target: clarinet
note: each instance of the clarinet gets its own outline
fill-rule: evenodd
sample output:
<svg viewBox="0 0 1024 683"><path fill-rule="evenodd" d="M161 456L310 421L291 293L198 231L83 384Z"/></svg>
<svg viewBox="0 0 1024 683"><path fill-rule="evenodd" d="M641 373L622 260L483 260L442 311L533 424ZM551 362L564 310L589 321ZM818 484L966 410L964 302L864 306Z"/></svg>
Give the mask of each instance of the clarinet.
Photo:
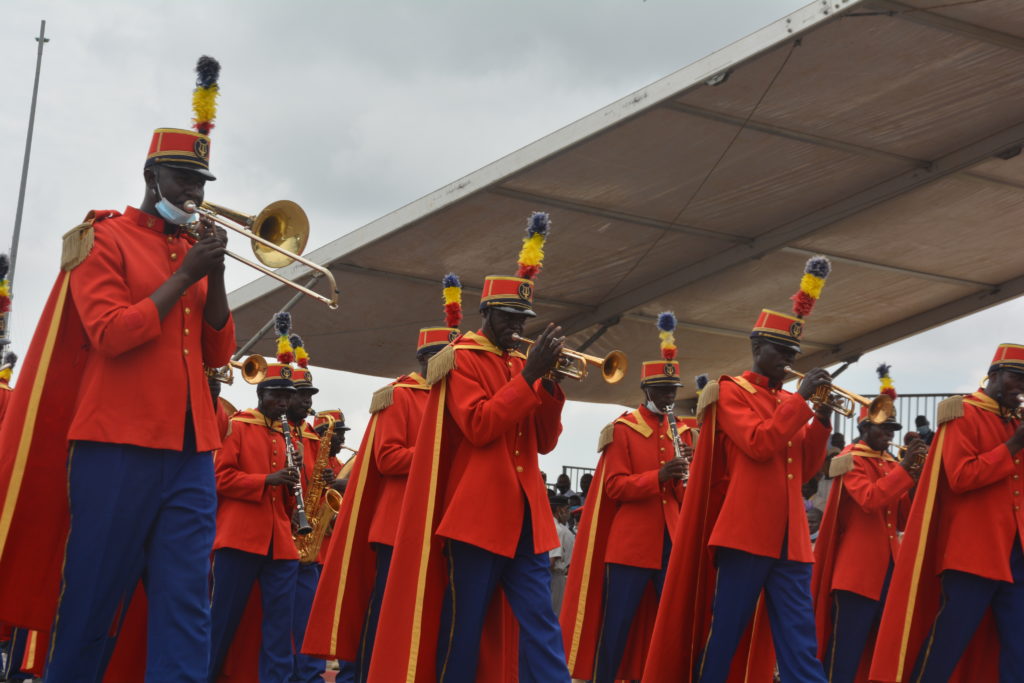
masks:
<svg viewBox="0 0 1024 683"><path fill-rule="evenodd" d="M674 413L672 409L675 406L671 406L665 412L671 434L674 449L675 457L682 460L683 456L682 451L683 447L678 430ZM685 472L680 482L684 485L688 484L689 472L689 464L687 461Z"/></svg>
<svg viewBox="0 0 1024 683"><path fill-rule="evenodd" d="M297 525L296 535L304 536L312 532L312 528L307 517L304 503L300 472L299 480L293 485L292 490L296 503ZM286 415L282 413L280 420L286 447L286 463L288 468L296 468L296 449Z"/></svg>

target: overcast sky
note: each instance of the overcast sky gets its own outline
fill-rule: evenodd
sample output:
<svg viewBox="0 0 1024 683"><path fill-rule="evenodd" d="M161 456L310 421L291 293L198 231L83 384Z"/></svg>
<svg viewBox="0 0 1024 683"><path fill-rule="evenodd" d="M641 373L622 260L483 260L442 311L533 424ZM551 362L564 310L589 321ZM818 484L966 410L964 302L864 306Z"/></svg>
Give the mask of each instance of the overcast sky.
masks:
<svg viewBox="0 0 1024 683"><path fill-rule="evenodd" d="M188 127L194 62L201 53L216 56L223 65L219 114L212 144L212 166L219 180L206 186L209 200L253 212L274 199L291 198L306 208L312 222L311 250L612 102L803 6L802 0L512 0L316 2L203 1L70 2L6 0L0 27L0 136L0 205L8 219L0 222L0 246L10 242L21 169L40 18L48 22L35 135L16 276L12 331L15 351L24 351L58 267L61 234L79 222L88 210L138 205L143 193L141 168L154 127ZM844 375L842 384L864 394L878 390L873 367L883 360L890 363L900 392L972 391L999 341L1022 341L1019 322L1024 306L1017 300L868 354ZM542 458L542 468L553 474L564 464L592 466L598 430L621 410L613 406L572 403L565 412L563 441L554 454ZM340 407L348 414L354 441L363 431L369 394L388 379L319 370L319 408ZM224 393L240 409L255 402L253 388L238 382ZM252 279L253 271L229 261L229 290Z"/></svg>

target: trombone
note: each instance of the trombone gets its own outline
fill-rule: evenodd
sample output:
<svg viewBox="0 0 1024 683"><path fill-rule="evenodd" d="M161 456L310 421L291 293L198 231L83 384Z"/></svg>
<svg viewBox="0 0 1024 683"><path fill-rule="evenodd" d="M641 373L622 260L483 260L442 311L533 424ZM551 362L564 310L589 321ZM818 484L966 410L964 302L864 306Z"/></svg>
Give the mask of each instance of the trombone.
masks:
<svg viewBox="0 0 1024 683"><path fill-rule="evenodd" d="M227 255L282 283L324 303L333 310L338 308L338 293L335 278L329 269L300 256L305 248L309 233L309 223L306 214L297 203L287 200L280 200L271 203L255 216L245 214L205 201L199 207L192 201L187 201L183 207L185 211L206 217L225 228L240 234L251 240L253 253L261 263L256 263L229 251ZM271 270L290 265L294 260L317 272L316 277L326 277L330 286L330 297L326 297ZM190 234L197 239L198 234L190 227Z"/></svg>
<svg viewBox="0 0 1024 683"><path fill-rule="evenodd" d="M588 375L588 363L600 367L603 379L606 383L615 384L624 377L628 368L628 358L622 351L614 350L603 358L586 354L575 350L563 349L556 364L551 373L556 373L580 381ZM536 341L517 335L513 335L514 339L532 346Z"/></svg>
<svg viewBox="0 0 1024 683"><path fill-rule="evenodd" d="M250 384L257 384L265 379L267 370L267 362L264 357L258 354L252 354L243 361L231 360L227 365L207 371L209 375L218 381L232 386L234 378L233 368L238 368L243 379Z"/></svg>
<svg viewBox="0 0 1024 683"><path fill-rule="evenodd" d="M810 400L815 405L823 405L846 417L851 417L854 412L856 403L868 407L868 420L876 424L882 423L895 414L892 398L886 394L881 394L870 400L860 395L832 384L818 386ZM790 374L802 380L806 375L787 366L786 371Z"/></svg>

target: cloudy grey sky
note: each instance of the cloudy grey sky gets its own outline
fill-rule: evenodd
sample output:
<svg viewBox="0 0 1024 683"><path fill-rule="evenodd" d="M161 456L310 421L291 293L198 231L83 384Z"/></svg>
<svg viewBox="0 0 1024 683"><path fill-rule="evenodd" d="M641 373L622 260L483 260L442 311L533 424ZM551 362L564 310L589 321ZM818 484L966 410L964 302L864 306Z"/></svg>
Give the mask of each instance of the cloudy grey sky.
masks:
<svg viewBox="0 0 1024 683"><path fill-rule="evenodd" d="M801 0L377 0L342 2L108 1L6 0L0 30L0 136L0 204L9 220L0 222L0 246L9 244L17 195L40 19L46 19L48 34L15 290L13 329L15 351L23 352L58 266L59 236L93 208L123 208L142 199L141 169L152 128L188 126L194 59L206 52L222 61L222 96L211 156L220 180L207 186L208 199L251 211L281 197L301 203L312 219L311 249L332 240L672 72L806 4ZM869 354L845 374L843 384L867 394L877 389L873 367L882 360L893 364L897 387L905 393L971 390L999 341L1021 340L1019 320L1024 307L1018 300ZM546 471L557 472L563 464L593 465L596 434L618 408L574 403L566 410L564 437L557 451L541 460ZM365 425L368 395L386 379L320 370L320 408L343 407L357 436ZM254 391L236 383L224 395L241 408L252 404ZM251 280L253 271L229 262L229 289Z"/></svg>

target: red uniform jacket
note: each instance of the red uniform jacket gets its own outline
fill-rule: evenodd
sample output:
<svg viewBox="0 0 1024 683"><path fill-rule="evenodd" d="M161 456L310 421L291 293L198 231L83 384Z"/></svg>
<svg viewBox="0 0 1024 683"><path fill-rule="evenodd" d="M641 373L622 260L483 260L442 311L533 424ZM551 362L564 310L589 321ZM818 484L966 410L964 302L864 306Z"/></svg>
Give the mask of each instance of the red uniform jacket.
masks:
<svg viewBox="0 0 1024 683"><path fill-rule="evenodd" d="M398 378L393 391L393 404L379 413L373 454L377 470L381 476L381 490L375 507L369 533L369 542L394 546L405 487L412 461L416 438L430 388L418 373Z"/></svg>
<svg viewBox="0 0 1024 683"><path fill-rule="evenodd" d="M721 382L717 427L726 458L728 481L724 502L710 539L710 545L732 548L763 556L780 557L784 538L787 538L787 559L811 563L813 559L801 489L802 484L819 471L824 460L830 427L816 419L806 400L785 390L769 388L767 378L748 371L732 381Z"/></svg>
<svg viewBox="0 0 1024 683"><path fill-rule="evenodd" d="M226 364L234 347L234 326L230 319L219 331L204 323L206 280L190 288L163 321L158 320L149 295L178 267L190 246L186 241L161 235L162 221L130 209L124 217L114 211L90 212L86 222L65 236L61 272L53 287L19 371L19 391L12 392L0 436L0 620L39 630L50 629L59 592L64 546L69 521L66 497L51 495L55 482L65 481L69 439L94 439L174 450L182 446L186 409L190 407L199 449L212 450L221 444L203 367ZM124 409L111 411L104 409L115 386Z"/></svg>
<svg viewBox="0 0 1024 683"><path fill-rule="evenodd" d="M593 666L602 627L605 568L606 562L657 569L661 566L665 533L674 530L684 487L677 483L660 484L657 475L662 464L675 455L666 419L641 407L620 417L603 431L599 447L603 450L578 529L561 615L562 631L570 671L577 680L594 678ZM656 593L651 586L647 591L633 620L628 646L617 674L618 679L635 680L641 676L657 609ZM683 444L693 445L693 432L678 418L677 427Z"/></svg>
<svg viewBox="0 0 1024 683"><path fill-rule="evenodd" d="M788 534L787 556L794 561L812 562L812 556L800 485L821 467L830 428L817 420L804 399L781 389L769 389L767 378L748 371L739 377L724 377L706 387L700 401L709 408L697 417L704 419L679 522L673 536L673 550L643 679L644 683L657 683L686 680L706 642L711 623L711 608L716 580L713 548L718 545L770 557L780 557L784 535ZM762 597L750 626L734 657L731 670L738 680L771 681L774 656Z"/></svg>
<svg viewBox="0 0 1024 683"><path fill-rule="evenodd" d="M13 390L6 381L0 381L0 424L2 424L7 408L8 403L10 399L11 393Z"/></svg>
<svg viewBox="0 0 1024 683"><path fill-rule="evenodd" d="M68 439L132 444L158 449L181 449L186 411L191 407L198 451L210 451L220 446L220 435L211 404L204 367L218 367L227 363L236 345L232 320L218 331L203 321L207 287L205 277L188 289L162 321L150 296L181 265L190 245L186 238L163 235L163 221L128 206L124 215L95 224L95 244L87 259L71 272L70 291L89 343L75 414L68 433ZM121 410L109 411L106 401L113 386L119 387Z"/></svg>
<svg viewBox="0 0 1024 683"><path fill-rule="evenodd" d="M558 441L564 395L557 386L552 396L539 381L531 385L522 378L523 354L503 352L478 333L461 335L431 360L428 381L434 379L418 436L401 515L392 564L379 622L377 642L390 643L389 657L373 657L370 673L371 683L433 681L435 675L437 628L447 576L443 552L443 538L457 539L505 556L513 556L520 534L526 504L532 517L535 553L546 552L559 544L538 464L538 453L551 451ZM502 640L482 636L481 643L515 645L516 637L510 630Z"/></svg>
<svg viewBox="0 0 1024 683"><path fill-rule="evenodd" d="M279 421L269 425L266 417L256 410L238 412L231 420L232 430L216 457L215 469L218 497L218 504L214 550L227 547L265 556L272 548L273 559L297 560L298 556L291 532L291 493L286 487L265 485L266 475L286 467L285 443Z"/></svg>
<svg viewBox="0 0 1024 683"><path fill-rule="evenodd" d="M1021 496L1022 452L1010 453L1004 444L1020 425L1017 419L1004 418L996 402L979 390L970 396L948 399L939 405L939 427L925 463L890 586L871 669L871 681L907 681L940 606L939 573L947 569L965 571L996 580L1012 581L1008 563L1014 539L1022 528ZM998 680L999 641L989 612L961 660L953 680L976 681Z"/></svg>
<svg viewBox="0 0 1024 683"><path fill-rule="evenodd" d="M890 563L895 561L899 547L899 532L903 530L909 513L913 480L890 454L873 451L862 440L846 447L840 455L851 455L852 469L833 482L814 551L815 557L811 586L816 618L819 657L823 658L831 638L834 621L832 592L838 590L849 591L879 601ZM858 680L865 681L874 646L870 642L864 652Z"/></svg>
<svg viewBox="0 0 1024 683"><path fill-rule="evenodd" d="M386 476L378 466L381 444L387 438L393 452L412 449L429 388L417 373L399 378L374 394L371 409L372 416L349 476L349 483L328 549L316 596L313 603L303 646L304 653L330 659L355 660L363 637L364 617L368 608L376 572L375 555L370 542L385 542L392 546L400 514L406 476ZM389 483L398 485L391 488L392 496L386 504L395 508L386 514L394 519L394 528L386 541L374 541L372 535L382 517L381 508L385 504L384 493ZM403 447L399 444L403 434L411 435ZM404 419L416 424L403 424Z"/></svg>

